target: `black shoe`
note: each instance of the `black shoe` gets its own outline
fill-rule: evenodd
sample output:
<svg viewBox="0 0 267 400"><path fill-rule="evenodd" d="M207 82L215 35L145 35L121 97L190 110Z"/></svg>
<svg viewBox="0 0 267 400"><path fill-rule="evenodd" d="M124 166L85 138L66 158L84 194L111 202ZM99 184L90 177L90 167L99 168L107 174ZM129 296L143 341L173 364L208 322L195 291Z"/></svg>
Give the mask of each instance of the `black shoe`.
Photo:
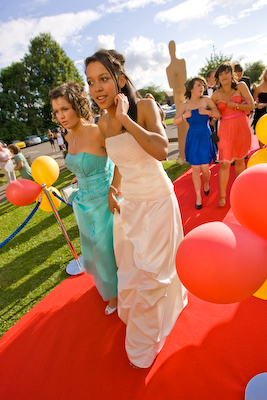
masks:
<svg viewBox="0 0 267 400"><path fill-rule="evenodd" d="M197 203L196 205L196 209L199 210L202 208L202 204L198 205Z"/></svg>
<svg viewBox="0 0 267 400"><path fill-rule="evenodd" d="M208 191L204 191L204 193L207 197L210 191L209 189Z"/></svg>

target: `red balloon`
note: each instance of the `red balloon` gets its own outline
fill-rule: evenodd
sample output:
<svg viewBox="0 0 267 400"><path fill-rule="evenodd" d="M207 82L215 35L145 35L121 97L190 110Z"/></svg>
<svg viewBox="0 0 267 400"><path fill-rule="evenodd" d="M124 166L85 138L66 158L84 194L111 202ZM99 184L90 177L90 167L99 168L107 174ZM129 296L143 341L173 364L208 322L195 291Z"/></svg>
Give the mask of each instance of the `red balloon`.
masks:
<svg viewBox="0 0 267 400"><path fill-rule="evenodd" d="M208 301L213 303L226 304L237 302L247 298L255 293L262 285L267 277L267 268L266 264L267 254L267 242L259 236L247 229L239 225L219 222L211 222L199 226L188 233L182 241L178 249L176 257L176 262L177 272L183 285L193 294L203 300Z"/></svg>
<svg viewBox="0 0 267 400"><path fill-rule="evenodd" d="M230 201L232 210L236 218L241 225L253 231L267 240L267 215L266 211L267 197L267 163L262 163L260 164L254 165L244 171L237 177L232 186L230 194Z"/></svg>
<svg viewBox="0 0 267 400"><path fill-rule="evenodd" d="M42 187L35 182L27 179L19 179L10 183L7 187L6 192L6 196L9 202L17 206L25 206L33 203L42 191Z"/></svg>

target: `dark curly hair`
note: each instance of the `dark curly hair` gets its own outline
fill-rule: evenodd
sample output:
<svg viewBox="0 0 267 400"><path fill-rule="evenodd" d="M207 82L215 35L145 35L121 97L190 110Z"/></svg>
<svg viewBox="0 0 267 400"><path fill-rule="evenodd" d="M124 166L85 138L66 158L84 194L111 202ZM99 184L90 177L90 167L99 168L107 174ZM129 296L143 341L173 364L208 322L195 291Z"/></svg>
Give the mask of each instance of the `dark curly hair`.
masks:
<svg viewBox="0 0 267 400"><path fill-rule="evenodd" d="M89 99L84 87L77 82L67 81L69 82L65 82L51 90L50 89L49 95L50 101L54 100L60 97L62 97L71 104L73 110L77 113L78 117L83 118L86 120L91 121L92 119L92 114ZM52 110L52 121L60 125L60 124L54 112Z"/></svg>
<svg viewBox="0 0 267 400"><path fill-rule="evenodd" d="M85 70L90 63L98 61L106 68L112 77L116 85L118 92L119 91L127 96L129 103L129 107L128 114L135 122L137 119L137 105L136 107L137 100L135 92L134 86L130 79L126 74L124 68L125 60L124 56L115 50L105 50L103 49L96 52L93 56L89 57L85 60ZM126 83L123 88L119 89L119 79L123 74L126 79Z"/></svg>
<svg viewBox="0 0 267 400"><path fill-rule="evenodd" d="M194 85L196 81L198 81L206 88L207 83L205 79L206 78L200 77L199 76L192 79L188 82L186 86L185 97L186 99L190 99L191 97L191 90L192 90Z"/></svg>
<svg viewBox="0 0 267 400"><path fill-rule="evenodd" d="M237 83L234 78L234 68L232 63L228 62L224 62L218 67L215 73L216 85L217 88L221 88L221 85L219 81L219 76L223 71L231 72L232 78L231 87L236 90L237 90Z"/></svg>

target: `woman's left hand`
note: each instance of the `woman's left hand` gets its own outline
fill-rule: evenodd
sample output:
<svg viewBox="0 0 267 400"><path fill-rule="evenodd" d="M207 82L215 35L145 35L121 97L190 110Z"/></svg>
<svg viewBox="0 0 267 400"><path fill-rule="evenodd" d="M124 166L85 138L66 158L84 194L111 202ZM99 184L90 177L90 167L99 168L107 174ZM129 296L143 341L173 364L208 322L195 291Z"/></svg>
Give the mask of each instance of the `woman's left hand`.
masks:
<svg viewBox="0 0 267 400"><path fill-rule="evenodd" d="M237 103L236 102L228 101L226 104L228 108L232 108L233 109L237 107Z"/></svg>
<svg viewBox="0 0 267 400"><path fill-rule="evenodd" d="M114 101L115 105L117 106L116 109L116 113L115 115L117 119L120 119L120 117L127 114L129 108L129 104L128 99L123 93L119 93L115 96Z"/></svg>

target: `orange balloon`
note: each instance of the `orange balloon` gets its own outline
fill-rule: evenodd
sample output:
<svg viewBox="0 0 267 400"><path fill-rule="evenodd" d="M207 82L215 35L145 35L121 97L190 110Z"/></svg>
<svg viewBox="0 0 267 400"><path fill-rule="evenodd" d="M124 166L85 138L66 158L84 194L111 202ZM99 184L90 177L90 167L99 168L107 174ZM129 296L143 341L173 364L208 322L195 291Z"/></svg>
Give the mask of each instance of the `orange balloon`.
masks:
<svg viewBox="0 0 267 400"><path fill-rule="evenodd" d="M265 114L259 119L255 127L255 132L260 142L266 145L267 143L267 114Z"/></svg>
<svg viewBox="0 0 267 400"><path fill-rule="evenodd" d="M236 218L240 224L261 236L267 240L267 213L265 213L267 201L267 166L266 162L261 164L254 165L242 172L235 180L232 186L230 194L230 201L232 210Z"/></svg>
<svg viewBox="0 0 267 400"><path fill-rule="evenodd" d="M34 180L41 185L44 184L48 187L50 187L57 179L59 175L59 168L58 164L52 157L48 156L40 156L33 161L31 168L31 172Z"/></svg>
<svg viewBox="0 0 267 400"><path fill-rule="evenodd" d="M247 165L248 168L254 165L256 165L262 163L267 163L267 148L263 148L255 152L249 159Z"/></svg>
<svg viewBox="0 0 267 400"><path fill-rule="evenodd" d="M39 208L43 210L44 211L50 212L53 211L52 206L51 206L46 194L44 190L43 192L42 195L42 199ZM55 188L51 186L52 187L46 189L49 193L49 195L56 209L60 206L61 202L62 201L52 194L52 190L53 191L58 195L61 196L60 192ZM38 199L37 200L38 202Z"/></svg>

